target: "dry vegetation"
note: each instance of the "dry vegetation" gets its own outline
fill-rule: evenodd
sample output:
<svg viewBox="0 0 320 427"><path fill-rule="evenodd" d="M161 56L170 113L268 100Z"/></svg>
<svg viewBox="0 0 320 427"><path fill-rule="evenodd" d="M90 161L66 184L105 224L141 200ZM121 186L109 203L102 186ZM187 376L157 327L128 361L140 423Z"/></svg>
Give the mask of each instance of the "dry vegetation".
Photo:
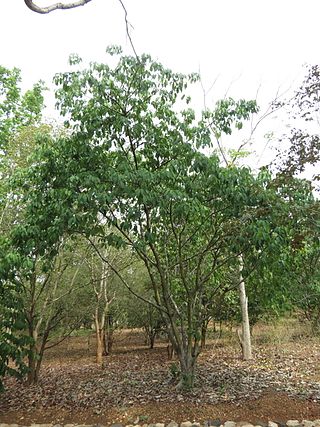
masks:
<svg viewBox="0 0 320 427"><path fill-rule="evenodd" d="M24 424L34 422L69 422L90 423L135 422L140 418L140 422L171 421L221 419L247 420L253 422L265 422L269 419L280 422L290 418L320 418L320 370L319 366L320 340L310 336L305 325L289 319L273 325L258 325L254 332L254 360L246 363L240 359L240 349L235 332L224 328L221 339L211 330L206 348L199 358L196 387L192 392L183 394L176 390L175 374L178 367L177 360L168 361L166 342L158 341L153 351L146 348L142 332L138 330L125 330L117 332L113 354L105 358L104 368L99 368L95 363L95 342L93 336L73 337L47 352L38 386L29 387L12 379L6 379L7 392L0 397L0 421Z"/></svg>

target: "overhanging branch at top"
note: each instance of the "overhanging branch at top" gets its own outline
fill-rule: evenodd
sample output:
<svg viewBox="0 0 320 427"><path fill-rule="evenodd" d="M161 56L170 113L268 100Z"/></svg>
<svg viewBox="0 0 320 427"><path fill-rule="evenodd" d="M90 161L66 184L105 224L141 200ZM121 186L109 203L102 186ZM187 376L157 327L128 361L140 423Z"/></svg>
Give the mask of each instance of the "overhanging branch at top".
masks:
<svg viewBox="0 0 320 427"><path fill-rule="evenodd" d="M67 9L72 9L81 6L83 6L91 1L92 0L80 0L72 2L66 4L60 3L56 3L46 7L41 7L34 4L33 0L24 0L27 7L31 10L38 13L42 14L46 14L51 12L55 10L62 9L62 10Z"/></svg>

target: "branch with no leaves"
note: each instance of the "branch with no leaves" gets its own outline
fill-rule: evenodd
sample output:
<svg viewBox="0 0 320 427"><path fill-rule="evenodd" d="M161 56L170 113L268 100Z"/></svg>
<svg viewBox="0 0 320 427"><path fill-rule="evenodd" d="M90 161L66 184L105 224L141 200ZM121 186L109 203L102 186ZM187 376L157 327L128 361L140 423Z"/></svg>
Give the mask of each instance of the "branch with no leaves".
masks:
<svg viewBox="0 0 320 427"><path fill-rule="evenodd" d="M91 1L92 0L80 0L65 4L59 2L46 7L41 7L34 4L33 0L24 0L27 7L31 10L37 13L44 14L46 14L59 9L63 10L68 9L72 9L81 6L83 6Z"/></svg>
<svg viewBox="0 0 320 427"><path fill-rule="evenodd" d="M137 294L127 282L118 270L111 264L109 260L102 255L101 252L95 242L89 238L88 239L88 240L91 244L102 261L108 265L111 270L120 280L123 284L128 290L130 292L137 298L154 307L163 312L167 314L167 311L162 307L149 300L138 294Z"/></svg>

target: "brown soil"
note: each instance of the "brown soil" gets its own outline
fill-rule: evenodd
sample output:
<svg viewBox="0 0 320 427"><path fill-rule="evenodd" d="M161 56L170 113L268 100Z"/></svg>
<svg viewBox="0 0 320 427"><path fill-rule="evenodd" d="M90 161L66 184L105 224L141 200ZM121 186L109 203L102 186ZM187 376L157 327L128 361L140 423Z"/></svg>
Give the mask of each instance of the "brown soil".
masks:
<svg viewBox="0 0 320 427"><path fill-rule="evenodd" d="M103 411L103 414L97 415L91 410L72 411L59 408L35 409L30 413L19 411L0 412L0 419L1 423L28 425L35 423L41 423L66 424L70 423L85 424L105 424L120 423L126 424L134 422L137 418L141 417L141 423L169 422L173 420L179 423L188 420L202 422L208 420L219 420L223 422L228 420L239 421L248 421L255 424L265 424L270 420L283 424L289 419L308 420L320 419L320 404L291 398L282 393L268 393L257 399L244 401L238 404L234 403L187 405L182 402L176 403L149 404L122 408L109 408Z"/></svg>
<svg viewBox="0 0 320 427"><path fill-rule="evenodd" d="M319 343L308 340L288 343L284 346L255 344L255 360L250 362L241 361L238 347L229 342L211 341L199 360L198 379L193 393L181 393L176 390L176 382L168 373L173 362L166 359L166 343L158 343L154 351L144 347L142 335L139 331L125 331L118 335L113 355L106 358L106 366L101 369L94 364L94 339L87 345L87 338L73 338L49 351L45 360L39 385L31 387L12 379L6 379L7 392L0 397L0 422L27 425L34 423L68 423L91 424L134 423L140 416L140 424L157 422L221 420L248 421L254 423L267 423L269 419L283 424L289 419L320 419L320 390L318 362L320 351Z"/></svg>

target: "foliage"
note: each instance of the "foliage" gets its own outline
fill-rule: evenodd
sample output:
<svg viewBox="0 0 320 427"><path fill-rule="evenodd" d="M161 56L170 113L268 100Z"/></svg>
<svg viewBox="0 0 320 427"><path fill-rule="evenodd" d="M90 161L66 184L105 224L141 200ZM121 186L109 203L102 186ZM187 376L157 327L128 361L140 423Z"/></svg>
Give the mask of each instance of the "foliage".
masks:
<svg viewBox="0 0 320 427"><path fill-rule="evenodd" d="M303 172L309 165L318 166L320 161L320 142L318 129L319 125L319 112L320 106L319 102L320 92L320 65L307 66L307 73L300 87L296 92L293 98L288 103L290 110L290 117L294 120L295 124L291 129L289 135L282 138L282 140L289 141L290 147L282 155L283 164L281 168L282 172L291 175ZM320 179L319 172L313 176L316 181Z"/></svg>
<svg viewBox="0 0 320 427"><path fill-rule="evenodd" d="M39 82L34 85L33 88L22 94L19 85L21 81L20 69L15 68L11 70L4 67L0 66L0 149L5 150L10 140L23 128L39 121L41 117L41 113L43 106L43 94L44 86L43 82Z"/></svg>
<svg viewBox="0 0 320 427"><path fill-rule="evenodd" d="M31 135L34 131L34 126L39 122L43 105L43 83L39 82L31 89L22 94L20 87L20 71L15 68L11 70L0 66L0 230L1 234L0 243L0 343L1 350L0 367L0 378L6 374L13 375L22 374L25 370L23 358L26 353L26 347L29 341L21 332L24 326L23 317L21 311L22 303L19 286L16 276L19 269L21 274L29 270L30 264L28 259L18 254L13 245L10 235L11 230L21 217L22 208L20 201L21 192L13 193L11 178L18 166L27 164L26 157L30 152L30 148L33 144L34 139ZM16 363L16 368L13 364L8 365L10 360Z"/></svg>

